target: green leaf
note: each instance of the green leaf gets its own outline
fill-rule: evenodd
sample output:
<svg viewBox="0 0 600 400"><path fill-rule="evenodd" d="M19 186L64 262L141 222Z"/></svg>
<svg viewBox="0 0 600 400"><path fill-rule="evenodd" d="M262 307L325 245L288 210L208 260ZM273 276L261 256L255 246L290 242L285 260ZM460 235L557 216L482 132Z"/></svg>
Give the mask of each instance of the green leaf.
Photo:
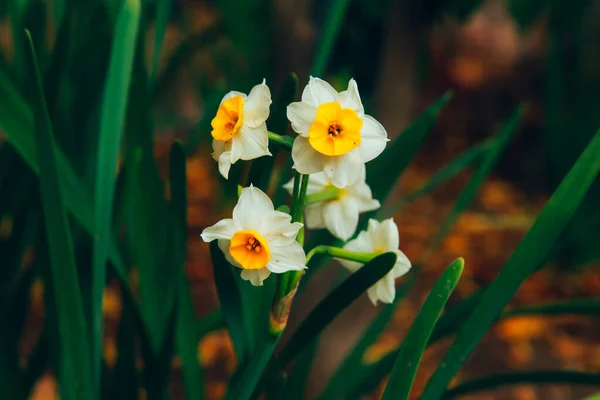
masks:
<svg viewBox="0 0 600 400"><path fill-rule="evenodd" d="M272 369L273 374L277 374L293 360L298 353L320 333L347 307L357 299L369 288L389 272L393 267L396 261L396 255L390 252L377 256L348 278L321 301L310 313L300 325L283 348Z"/></svg>
<svg viewBox="0 0 600 400"><path fill-rule="evenodd" d="M577 371L568 371L562 370L556 371L547 370L543 371L535 371L517 372L495 375L467 382L459 385L451 389L444 394L442 398L447 399L504 386L512 386L526 384L539 384L556 385L560 384L600 386L600 374Z"/></svg>
<svg viewBox="0 0 600 400"><path fill-rule="evenodd" d="M446 92L443 96L417 117L384 151L379 157L367 164L367 182L372 189L373 198L379 199L382 203L386 200L392 189L403 172L420 148L427 134L431 129L435 122L442 108L449 102L452 97L452 92Z"/></svg>
<svg viewBox="0 0 600 400"><path fill-rule="evenodd" d="M347 356L342 362L329 381L326 387L318 398L322 400L340 398L344 396L349 381L353 381L360 378L361 372L364 368L362 362L365 353L371 345L373 345L377 339L386 328L392 316L399 306L400 302L406 295L414 282L416 278L416 274L410 274L406 280L396 290L395 302L384 306L375 319L369 326Z"/></svg>
<svg viewBox="0 0 600 400"><path fill-rule="evenodd" d="M307 346L300 353L295 361L290 374L286 380L283 391L278 398L289 400L304 400L306 390L309 386L309 380L310 374L319 344L318 336Z"/></svg>
<svg viewBox="0 0 600 400"><path fill-rule="evenodd" d="M481 186L490 174L517 128L526 111L526 107L522 106L517 108L510 118L503 126L494 145L489 151L486 157L471 178L456 200L452 209L446 217L438 229L436 234L429 244L421 263L426 263L428 259L434 252L450 230L454 223L465 210L470 206Z"/></svg>
<svg viewBox="0 0 600 400"><path fill-rule="evenodd" d="M483 294L480 301L469 318L461 327L451 347L428 383L422 395L423 400L440 398L448 384L495 319L525 279L537 269L571 218L600 170L600 131L598 131L588 146L548 202L531 228L496 278Z"/></svg>
<svg viewBox="0 0 600 400"><path fill-rule="evenodd" d="M92 380L92 367L90 361L90 352L83 311L82 297L79 285L71 236L66 213L59 187L58 172L55 145L50 119L46 105L41 77L38 69L34 47L28 32L26 32L28 48L27 60L29 75L35 81L35 92L32 97L35 103L34 110L34 122L40 167L40 181L46 231L50 256L50 264L58 318L62 359L65 373L64 390L70 399L86 398L91 399L95 398Z"/></svg>
<svg viewBox="0 0 600 400"><path fill-rule="evenodd" d="M204 399L204 378L202 369L197 356L199 338L190 288L185 269L186 241L188 232L187 219L187 199L186 162L184 148L180 142L176 142L171 147L169 172L170 176L171 204L174 220L175 261L174 266L179 272L181 277L178 292L178 305L176 333L176 346L177 352L181 358L181 369L185 385L186 399Z"/></svg>
<svg viewBox="0 0 600 400"><path fill-rule="evenodd" d="M464 260L460 257L448 267L436 282L412 324L403 342L384 392L382 400L401 399L408 399L417 370L419 366L430 336L437 321L445 305L457 284L464 267Z"/></svg>
<svg viewBox="0 0 600 400"><path fill-rule="evenodd" d="M154 26L154 49L152 55L151 80L154 81L157 75L164 38L169 22L170 13L172 4L172 0L157 0L157 14Z"/></svg>
<svg viewBox="0 0 600 400"><path fill-rule="evenodd" d="M470 166L481 160L495 144L499 138L493 138L484 141L468 150L436 172L423 186L403 196L392 204L389 208L387 207L378 213L382 218L387 218L396 214L404 206L433 191L462 172Z"/></svg>
<svg viewBox="0 0 600 400"><path fill-rule="evenodd" d="M234 273L237 273L234 268L225 258L216 241L210 242L210 252L217 292L221 306L224 321L232 340L238 359L243 359L248 355L243 313L243 307L239 290Z"/></svg>
<svg viewBox="0 0 600 400"><path fill-rule="evenodd" d="M93 365L95 372L95 385L99 386L102 357L102 336L103 330L102 299L106 277L106 262L112 237L112 215L118 158L126 110L141 7L140 0L127 0L123 5L118 17L111 54L108 74L101 113L100 132L98 146L95 188L95 218L96 234L93 251L92 278L92 331Z"/></svg>
<svg viewBox="0 0 600 400"><path fill-rule="evenodd" d="M343 23L345 19L345 16L350 0L334 0L330 6L326 19L327 23L323 24L323 31L316 45L316 52L312 68L312 75L320 77L326 72L326 68L336 40L338 36Z"/></svg>

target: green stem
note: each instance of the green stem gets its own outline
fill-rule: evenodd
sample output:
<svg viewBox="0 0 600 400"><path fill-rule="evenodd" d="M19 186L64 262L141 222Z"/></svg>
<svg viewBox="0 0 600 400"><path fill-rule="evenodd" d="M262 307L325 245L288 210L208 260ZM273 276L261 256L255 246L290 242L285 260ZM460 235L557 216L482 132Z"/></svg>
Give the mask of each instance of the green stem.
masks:
<svg viewBox="0 0 600 400"><path fill-rule="evenodd" d="M298 196L295 201L292 208L292 222L303 222L303 211L306 199L306 194L310 176L302 174L301 177L301 182ZM287 285L285 288L285 296L297 287L298 283L304 272L305 271L292 271L284 275L288 275L287 281ZM298 235L297 240L302 246L304 241L304 225ZM294 185L296 188L296 180L298 180L298 174L296 174Z"/></svg>
<svg viewBox="0 0 600 400"><path fill-rule="evenodd" d="M293 137L279 135L273 132L268 131L268 140L279 144L286 148L286 149L291 150L293 145L294 139Z"/></svg>
<svg viewBox="0 0 600 400"><path fill-rule="evenodd" d="M340 189L332 185L319 192L306 196L305 203L304 201L304 206L321 202L326 201L338 199L341 193L341 189Z"/></svg>
<svg viewBox="0 0 600 400"><path fill-rule="evenodd" d="M372 260L372 259L378 255L377 253L367 253L357 252L346 250L342 248L335 247L323 245L320 245L313 248L307 255L307 265L312 257L317 254L322 254L327 255L331 257L338 258L358 262L365 264Z"/></svg>

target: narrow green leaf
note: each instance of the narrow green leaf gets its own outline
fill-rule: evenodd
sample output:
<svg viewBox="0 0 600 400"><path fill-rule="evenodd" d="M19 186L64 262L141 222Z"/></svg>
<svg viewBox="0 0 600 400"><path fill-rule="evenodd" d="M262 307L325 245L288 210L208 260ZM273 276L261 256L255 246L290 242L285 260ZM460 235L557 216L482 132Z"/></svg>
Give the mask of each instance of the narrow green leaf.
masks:
<svg viewBox="0 0 600 400"><path fill-rule="evenodd" d="M467 209L474 199L480 187L490 174L517 128L526 111L525 106L520 106L515 111L502 128L497 139L478 169L473 175L457 199L452 209L445 218L434 237L431 241L423 258L422 263L426 263L428 259L437 248L461 214Z"/></svg>
<svg viewBox="0 0 600 400"><path fill-rule="evenodd" d="M408 399L416 373L433 329L445 305L457 284L464 267L464 260L460 257L448 267L436 282L412 324L402 344L400 351L393 368L382 398L383 400L400 399Z"/></svg>
<svg viewBox="0 0 600 400"><path fill-rule="evenodd" d="M304 400L306 389L310 386L309 379L313 364L319 345L318 337L307 346L300 353L293 364L292 371L286 380L283 392L279 397L280 399L293 400Z"/></svg>
<svg viewBox="0 0 600 400"><path fill-rule="evenodd" d="M181 276L178 292L178 305L176 333L176 348L182 363L182 373L185 385L186 399L204 399L204 381L203 372L197 356L197 350L199 339L189 283L185 270L185 259L188 228L187 221L187 189L185 152L181 143L176 141L171 147L169 176L170 175L171 204L174 220L175 261L174 266L179 272Z"/></svg>
<svg viewBox="0 0 600 400"><path fill-rule="evenodd" d="M156 6L157 12L154 28L154 49L152 55L151 79L153 82L156 78L160 61L161 51L169 21L172 2L171 0L156 0L157 5Z"/></svg>
<svg viewBox="0 0 600 400"><path fill-rule="evenodd" d="M288 365L303 348L321 332L347 307L357 299L369 288L389 272L392 268L396 260L396 255L392 253L385 253L376 257L353 274L337 287L316 306L300 325L283 348L272 369L273 372L277 373Z"/></svg>
<svg viewBox="0 0 600 400"><path fill-rule="evenodd" d="M326 68L336 40L338 36L343 23L345 20L344 16L345 16L350 0L334 0L330 6L326 19L327 23L323 24L322 33L317 43L316 52L312 68L312 75L320 77L326 72Z"/></svg>
<svg viewBox="0 0 600 400"><path fill-rule="evenodd" d="M404 170L408 165L420 148L427 134L431 129L435 122L442 108L449 102L452 97L452 92L446 92L445 94L422 113L390 144L386 148L382 154L371 162L367 164L367 182L371 188L374 197L384 202ZM387 179L380 179L383 175Z"/></svg>
<svg viewBox="0 0 600 400"><path fill-rule="evenodd" d="M70 399L86 398L91 399L95 398L92 380L92 368L90 362L90 350L83 311L82 297L79 285L71 236L66 213L59 187L55 145L50 119L45 102L42 82L31 37L26 31L28 49L27 60L29 75L35 81L35 92L32 96L35 102L34 113L34 121L40 167L40 181L45 223L50 257L50 264L55 294L63 365L65 366L65 391Z"/></svg>
<svg viewBox="0 0 600 400"><path fill-rule="evenodd" d="M225 400L246 400L250 399L267 364L271 358L274 350L281 336L275 337L266 333L262 341L260 341L257 348L251 356L242 370L239 380L234 381L227 393Z"/></svg>
<svg viewBox="0 0 600 400"><path fill-rule="evenodd" d="M392 316L397 309L401 301L406 295L416 279L416 275L412 274L397 288L394 303L385 305L374 320L365 331L361 337L345 359L341 362L338 368L329 381L326 387L318 398L321 400L333 399L343 397L349 381L360 378L360 373L364 368L362 365L363 356L370 346L374 344L377 339L385 329L389 323Z"/></svg>
<svg viewBox="0 0 600 400"><path fill-rule="evenodd" d="M442 399L449 399L464 395L491 389L503 386L511 386L527 384L539 384L556 385L560 384L600 386L600 373L591 373L579 371L569 371L561 370L557 371L547 370L545 371L535 371L517 372L495 375L467 382L459 385L449 390L443 395Z"/></svg>
<svg viewBox="0 0 600 400"><path fill-rule="evenodd" d="M433 191L465 170L470 166L481 160L495 144L499 138L493 138L484 141L468 150L460 155L455 159L436 172L425 184L418 189L403 196L389 207L386 207L383 211L379 213L383 218L387 218L396 214L404 206Z"/></svg>
<svg viewBox="0 0 600 400"><path fill-rule="evenodd" d="M243 308L241 297L236 281L234 268L225 258L216 241L212 241L210 245L211 262L212 262L216 288L220 303L224 321L232 340L237 355L239 359L243 359L248 355L244 325Z"/></svg>
<svg viewBox="0 0 600 400"><path fill-rule="evenodd" d="M102 323L103 319L102 310L102 299L106 277L106 263L112 235L112 215L118 158L125 117L132 68L141 7L140 0L127 0L123 5L117 20L101 114L100 130L98 146L95 188L95 218L96 234L93 251L92 278L92 329L93 366L95 373L95 386L99 387L102 358Z"/></svg>
<svg viewBox="0 0 600 400"><path fill-rule="evenodd" d="M223 327L224 322L222 313L220 307L219 309L214 310L197 321L195 329L199 338L203 337L207 334Z"/></svg>
<svg viewBox="0 0 600 400"><path fill-rule="evenodd" d="M600 131L598 131L588 146L548 202L531 228L496 278L483 294L481 300L469 318L461 327L451 347L428 383L422 395L423 400L440 398L448 384L492 323L525 279L538 268L574 213L600 170Z"/></svg>

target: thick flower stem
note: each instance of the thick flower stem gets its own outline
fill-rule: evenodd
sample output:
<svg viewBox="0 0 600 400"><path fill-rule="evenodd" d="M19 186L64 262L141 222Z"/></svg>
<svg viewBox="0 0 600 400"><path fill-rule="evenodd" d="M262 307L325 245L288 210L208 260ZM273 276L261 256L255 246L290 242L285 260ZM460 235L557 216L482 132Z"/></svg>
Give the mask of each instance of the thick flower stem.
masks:
<svg viewBox="0 0 600 400"><path fill-rule="evenodd" d="M357 252L346 250L342 248L320 245L313 248L307 255L306 260L308 264L312 257L317 254L322 254L327 255L331 257L344 259L346 260L353 261L365 264L372 260L372 259L378 255L377 253L367 253Z"/></svg>
<svg viewBox="0 0 600 400"><path fill-rule="evenodd" d="M269 141L277 143L289 150L292 148L294 140L292 137L279 135L273 132L268 131L268 137Z"/></svg>
<svg viewBox="0 0 600 400"><path fill-rule="evenodd" d="M306 194L308 186L310 175L304 175L296 174L294 185L294 189L296 187L296 183L301 176L301 182L298 196L294 198L294 204L292 204L292 222L303 222L303 211L306 199ZM284 275L288 275L285 290L286 295L295 289L298 285L300 279L304 273L304 271L292 271ZM297 240L303 246L304 238L304 227L302 227L298 235Z"/></svg>
<svg viewBox="0 0 600 400"><path fill-rule="evenodd" d="M304 206L330 200L336 199L340 197L341 191L340 189L332 185L319 192L306 196L305 203L304 201Z"/></svg>

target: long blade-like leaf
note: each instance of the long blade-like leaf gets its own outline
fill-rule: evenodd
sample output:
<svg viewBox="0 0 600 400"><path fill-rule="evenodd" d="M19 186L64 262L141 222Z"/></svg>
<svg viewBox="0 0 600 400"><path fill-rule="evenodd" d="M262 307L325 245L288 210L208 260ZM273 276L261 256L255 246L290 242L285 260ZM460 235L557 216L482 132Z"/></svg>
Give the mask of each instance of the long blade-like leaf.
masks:
<svg viewBox="0 0 600 400"><path fill-rule="evenodd" d="M27 31L27 58L29 70L35 83L34 105L34 121L40 170L40 182L52 278L54 289L60 336L60 340L65 379L63 389L71 399L85 398L92 399L96 397L92 385L92 369L90 361L90 352L83 311L82 297L79 285L71 235L59 184L55 145L50 119L45 101L42 82L31 37Z"/></svg>
<svg viewBox="0 0 600 400"><path fill-rule="evenodd" d="M140 0L127 0L123 5L118 17L111 54L108 74L102 107L96 171L95 192L95 214L96 238L93 249L92 280L92 331L93 365L95 373L95 384L99 385L100 380L102 343L102 299L106 277L106 263L112 235L111 224L118 158L126 110L141 7Z"/></svg>
<svg viewBox="0 0 600 400"><path fill-rule="evenodd" d="M532 227L496 278L483 294L481 300L469 318L461 327L454 342L425 388L422 396L422 400L431 400L440 398L452 378L460 368L484 334L524 280L543 262L545 257L574 213L600 170L600 131L598 131L588 146L550 199Z"/></svg>
<svg viewBox="0 0 600 400"><path fill-rule="evenodd" d="M400 352L394 366L383 395L382 400L408 399L417 370L419 366L430 336L437 321L445 305L457 284L464 267L464 260L460 257L448 267L436 282L412 324L407 335L402 344Z"/></svg>
<svg viewBox="0 0 600 400"><path fill-rule="evenodd" d="M317 43L316 52L312 68L312 74L318 77L322 76L326 72L326 68L336 40L342 25L345 20L344 16L345 16L350 0L334 0L329 7L328 15L326 19L327 23L323 25L323 31L320 38Z"/></svg>

